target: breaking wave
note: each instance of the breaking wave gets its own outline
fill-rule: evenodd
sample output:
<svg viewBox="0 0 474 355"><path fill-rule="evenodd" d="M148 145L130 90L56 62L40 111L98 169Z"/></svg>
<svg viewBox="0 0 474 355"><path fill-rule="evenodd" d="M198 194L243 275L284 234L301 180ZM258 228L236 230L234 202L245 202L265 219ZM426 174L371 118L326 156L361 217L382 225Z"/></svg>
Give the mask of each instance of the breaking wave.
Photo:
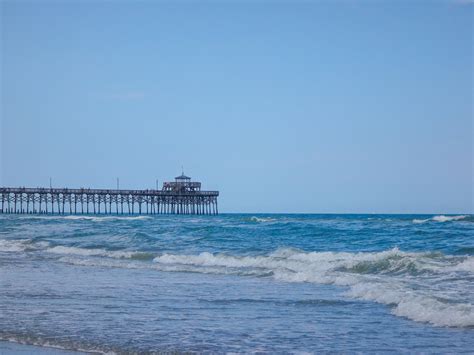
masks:
<svg viewBox="0 0 474 355"><path fill-rule="evenodd" d="M0 252L24 252L43 251L48 253L66 255L103 257L119 259L152 260L157 255L149 253L135 251L117 250L108 250L100 248L84 248L78 247L58 246L50 247L50 243L43 241L34 243L29 240L6 240L0 239Z"/></svg>
<svg viewBox="0 0 474 355"><path fill-rule="evenodd" d="M396 248L380 252L305 252L297 249L287 248L279 249L267 255L242 256L205 252L193 255L167 253L159 255L153 253L123 250L109 250L101 248L84 248L68 246L58 246L50 247L47 242L32 243L27 240L0 240L0 251L9 252L39 251L60 255L60 261L76 265L138 269L154 269L167 272L189 272L213 274L224 274L259 277L270 277L276 280L286 282L305 282L336 285L348 287L347 295L354 298L368 300L392 306L392 314L417 321L430 323L439 326L464 327L474 327L474 307L471 300L462 299L458 295L467 292L474 294L474 256L449 256L438 253L415 253L403 252ZM460 280L457 284L452 278Z"/></svg>
<svg viewBox="0 0 474 355"><path fill-rule="evenodd" d="M465 215L451 216L439 215L431 218L425 219L415 219L414 218L413 223L419 224L429 222L439 222L443 223L446 222L463 220L468 218L470 216Z"/></svg>
<svg viewBox="0 0 474 355"><path fill-rule="evenodd" d="M339 285L348 287L347 295L354 298L373 301L391 306L393 315L406 317L415 321L431 323L438 326L461 327L474 327L474 309L472 301L453 296L453 287L458 287L464 291L474 293L473 283L466 282L458 284L452 281L453 275L459 275L465 280L474 280L474 256L446 256L440 253L411 253L403 252L396 248L382 252L364 253L334 252L305 252L295 249L280 249L268 255L250 256L238 256L205 252L195 255L173 254L162 254L153 258L153 264L133 260L127 261L122 259L137 259L137 253L118 251L106 251L102 249L88 249L56 247L48 251L67 255L59 260L76 265L125 268L135 269L140 268L153 269L169 272L191 272L213 274L223 274L258 277L268 277L285 282L304 282ZM108 258L84 258L83 256L104 256ZM145 256L150 259L150 253Z"/></svg>
<svg viewBox="0 0 474 355"><path fill-rule="evenodd" d="M373 301L391 306L393 315L401 316L417 321L430 323L439 326L462 327L474 327L474 307L470 298L462 295L474 293L474 256L450 256L439 253L428 252L424 253L404 252L396 248L380 252L307 252L291 248L283 248L266 255L250 255L244 256L205 252L193 255L166 253L162 254L125 250L110 250L102 248L85 248L70 246L52 246L47 242L34 243L29 240L0 240L0 252L44 252L60 256L59 261L76 265L140 269L153 269L168 272L187 272L262 277L270 277L281 282L303 282L338 285L348 287L347 295L354 298Z"/></svg>
<svg viewBox="0 0 474 355"><path fill-rule="evenodd" d="M0 239L0 252L16 252L33 251L45 248L45 247L49 246L49 243L44 241L42 242L33 243L29 240L25 239L10 240Z"/></svg>
<svg viewBox="0 0 474 355"><path fill-rule="evenodd" d="M267 256L234 256L222 254L201 253L197 255L164 254L153 259L158 266L168 268L173 267L178 271L210 272L240 274L254 274L258 276L270 276L277 280L288 282L307 282L345 286L349 287L348 296L372 301L393 306L392 314L439 326L474 327L474 308L470 302L452 297L450 287L442 288L443 282L447 277L451 277L453 272L469 273L474 278L474 257L450 257L437 253L406 253L396 249L373 253L321 252L304 252L293 249L281 249ZM438 280L436 289L430 286L434 277Z"/></svg>

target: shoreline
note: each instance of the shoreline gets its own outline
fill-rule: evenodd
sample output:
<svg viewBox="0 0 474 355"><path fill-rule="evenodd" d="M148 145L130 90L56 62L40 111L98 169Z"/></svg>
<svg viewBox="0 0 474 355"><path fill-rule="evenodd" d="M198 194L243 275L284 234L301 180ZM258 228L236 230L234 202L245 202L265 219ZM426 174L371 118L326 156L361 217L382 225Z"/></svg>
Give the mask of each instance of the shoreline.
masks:
<svg viewBox="0 0 474 355"><path fill-rule="evenodd" d="M92 352L87 352L74 350L70 350L47 346L34 345L30 344L23 344L18 342L6 340L0 340L0 353L3 354L8 355L12 354L17 355L37 354L42 355L70 355L91 354L95 354Z"/></svg>

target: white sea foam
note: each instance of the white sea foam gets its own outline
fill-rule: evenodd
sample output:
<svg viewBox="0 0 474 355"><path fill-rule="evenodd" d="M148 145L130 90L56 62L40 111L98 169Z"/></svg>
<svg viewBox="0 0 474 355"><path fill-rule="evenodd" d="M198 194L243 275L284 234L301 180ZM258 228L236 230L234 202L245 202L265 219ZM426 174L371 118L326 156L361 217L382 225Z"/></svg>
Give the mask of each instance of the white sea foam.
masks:
<svg viewBox="0 0 474 355"><path fill-rule="evenodd" d="M27 244L22 240L5 240L1 239L0 242L0 251L3 252L19 252L23 251L27 248Z"/></svg>
<svg viewBox="0 0 474 355"><path fill-rule="evenodd" d="M276 219L269 217L261 217L253 216L249 219L252 220L250 221L263 223L267 222L271 222L276 221Z"/></svg>
<svg viewBox="0 0 474 355"><path fill-rule="evenodd" d="M61 261L77 265L126 268L145 268L171 272L193 272L213 274L226 274L261 277L271 277L282 282L306 282L337 285L349 287L348 296L373 301L392 306L393 315L406 317L416 321L425 322L440 326L467 327L474 327L474 310L472 298L459 295L474 294L474 285L469 283L456 284L452 279L468 280L474 278L474 256L447 256L440 253L413 253L403 252L396 248L380 252L305 252L292 248L279 249L268 255L242 256L204 252L195 255L175 254L165 253L154 257L150 254L136 251L110 250L99 248L94 249L68 246L58 246L50 247L47 242L33 243L27 240L0 240L0 251L12 252L41 251L59 255ZM153 259L153 263L140 262L136 259Z"/></svg>
<svg viewBox="0 0 474 355"><path fill-rule="evenodd" d="M443 302L438 299L437 295L430 292L415 291L399 282L383 283L367 282L369 283L360 283L353 285L348 293L351 296L393 306L392 313L395 315L405 317L417 321L430 323L438 326L461 327L470 327L474 326L474 309L472 304L468 302Z"/></svg>
<svg viewBox="0 0 474 355"><path fill-rule="evenodd" d="M433 220L439 222L455 221L464 219L468 216L464 215L456 216L449 216L439 215L441 216L437 216L433 217Z"/></svg>
<svg viewBox="0 0 474 355"><path fill-rule="evenodd" d="M373 301L392 306L392 314L417 321L430 323L437 326L474 327L474 308L471 300L453 298L452 287L441 288L443 281L453 276L453 272L468 272L473 277L474 257L451 257L429 253L406 253L396 248L382 252L364 253L330 252L304 252L293 249L281 249L269 255L253 256L237 256L204 252L196 255L172 254L159 255L153 259L154 264L123 260L120 254L100 251L91 252L95 256L105 253L108 258L74 258L74 252L60 260L77 265L128 268L153 268L161 271L174 272L193 272L217 274L229 274L246 276L269 277L286 282L306 282L341 285L349 287L347 295L351 297ZM427 273L426 279L422 277L423 273ZM464 293L469 291L463 286Z"/></svg>
<svg viewBox="0 0 474 355"><path fill-rule="evenodd" d="M75 247L56 246L45 250L50 253L69 255L86 256L99 256L113 258L121 259L140 258L147 255L147 253L143 253L132 251L124 251L116 250L118 251L113 251L97 248L93 249L89 249L85 248Z"/></svg>
<svg viewBox="0 0 474 355"><path fill-rule="evenodd" d="M262 277L269 277L286 282L305 282L340 285L349 287L347 295L351 297L373 301L392 306L392 314L417 321L430 323L437 326L474 327L474 308L470 299L456 298L455 287L462 287L462 292L471 292L466 288L473 287L469 283L457 286L449 281L457 272L468 273L468 277L474 277L474 256L446 256L430 253L405 253L396 248L382 252L364 253L332 252L304 252L294 249L280 249L269 255L251 256L238 256L205 252L195 255L173 254L162 254L153 259L153 264L123 259L130 258L129 252L111 252L100 249L86 250L51 248L68 256L61 257L61 261L78 265L126 268L150 268L170 272L191 272ZM105 256L108 258L87 258L82 256Z"/></svg>
<svg viewBox="0 0 474 355"><path fill-rule="evenodd" d="M454 266L452 268L453 271L465 271L469 272L474 273L474 257L469 257L461 263Z"/></svg>
<svg viewBox="0 0 474 355"><path fill-rule="evenodd" d="M414 218L413 223L418 224L429 222L431 221L444 223L445 222L462 220L468 217L469 216L464 215L452 216L439 215L431 218L425 219L415 219Z"/></svg>
<svg viewBox="0 0 474 355"><path fill-rule="evenodd" d="M20 240L22 239L10 240L0 239L0 252L20 252L38 250L49 246L49 242L43 242L31 243L31 241L26 239Z"/></svg>
<svg viewBox="0 0 474 355"><path fill-rule="evenodd" d="M307 253L291 249L283 249L267 256L234 256L221 254L201 253L197 255L186 255L164 254L155 258L154 262L163 267L175 266L178 271L229 273L250 272L262 276L272 275L275 279L287 282L308 282L349 286L348 296L369 300L393 306L393 314L419 321L441 326L468 327L474 326L474 307L469 301L454 299L450 296L452 290L439 288L440 283L454 271L464 271L473 272L474 257L449 257L423 253L406 253L396 249L376 253L316 252ZM430 278L438 280L436 289L422 282L422 272L429 273Z"/></svg>
<svg viewBox="0 0 474 355"><path fill-rule="evenodd" d="M64 346L52 341L47 340L34 336L7 335L7 336L0 335L0 341L6 341L19 344L33 346L37 346L43 348L48 348L57 349L76 352L77 351L92 354L115 355L118 353L108 350L104 351L96 348L86 348L78 347L73 344L67 344L70 346ZM41 350L40 353L44 352L48 353L51 351ZM28 349L32 351L36 349ZM19 352L23 353L22 349Z"/></svg>
<svg viewBox="0 0 474 355"><path fill-rule="evenodd" d="M136 251L108 250L100 248L85 248L77 247L59 246L49 247L50 243L45 241L35 242L26 239L22 240L10 240L0 239L0 252L17 252L40 251L56 254L84 256L84 257L91 256L96 256L120 259L149 259L153 258L153 255L149 253Z"/></svg>

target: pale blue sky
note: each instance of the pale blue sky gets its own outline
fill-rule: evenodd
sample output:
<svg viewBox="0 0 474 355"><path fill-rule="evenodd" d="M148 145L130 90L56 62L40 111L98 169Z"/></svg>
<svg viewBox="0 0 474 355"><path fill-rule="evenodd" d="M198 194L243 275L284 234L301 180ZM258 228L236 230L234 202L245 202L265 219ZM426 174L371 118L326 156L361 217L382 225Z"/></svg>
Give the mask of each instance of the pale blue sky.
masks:
<svg viewBox="0 0 474 355"><path fill-rule="evenodd" d="M220 211L249 212L300 212L473 213L473 6L462 1L351 1L261 2L112 2L86 1L71 3L36 1L2 1L1 139L0 184L10 186L48 186L51 175L55 186L113 188L118 175L123 188L150 188L179 174L183 164L187 174L203 182L205 188L221 190Z"/></svg>

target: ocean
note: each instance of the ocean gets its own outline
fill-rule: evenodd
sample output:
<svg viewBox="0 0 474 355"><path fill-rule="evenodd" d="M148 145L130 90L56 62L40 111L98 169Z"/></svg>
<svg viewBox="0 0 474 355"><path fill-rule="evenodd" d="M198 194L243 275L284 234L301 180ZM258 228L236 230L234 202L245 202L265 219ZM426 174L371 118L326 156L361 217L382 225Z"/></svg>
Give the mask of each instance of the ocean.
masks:
<svg viewBox="0 0 474 355"><path fill-rule="evenodd" d="M0 215L0 340L46 347L104 353L158 353L162 352L245 353L389 352L472 353L474 348L474 215L376 215L222 214L217 216L82 216Z"/></svg>

